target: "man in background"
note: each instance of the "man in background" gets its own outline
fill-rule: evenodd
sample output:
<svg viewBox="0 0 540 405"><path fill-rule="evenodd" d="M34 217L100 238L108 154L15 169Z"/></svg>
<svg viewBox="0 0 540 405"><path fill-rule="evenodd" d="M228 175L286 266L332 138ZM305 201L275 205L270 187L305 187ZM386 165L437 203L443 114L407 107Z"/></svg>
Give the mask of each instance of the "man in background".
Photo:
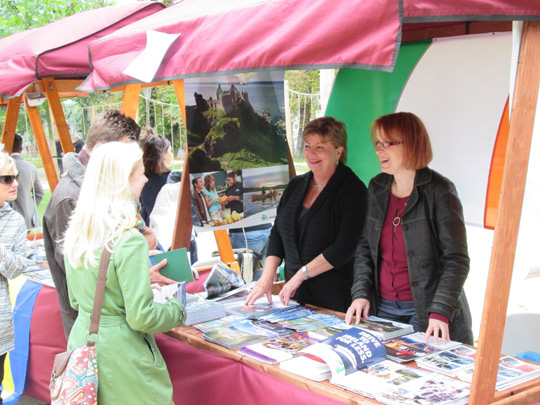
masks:
<svg viewBox="0 0 540 405"><path fill-rule="evenodd" d="M44 191L38 176L36 167L31 163L23 159L21 155L23 147L23 140L20 135L15 134L12 151L11 155L15 162L19 173L17 198L12 203L13 209L21 214L24 218L28 230L34 229L40 227L40 222L37 209L44 195Z"/></svg>
<svg viewBox="0 0 540 405"><path fill-rule="evenodd" d="M60 304L61 315L66 337L68 337L74 322L78 313L71 307L68 293L64 262L62 240L70 217L76 205L79 195L86 168L93 150L101 144L115 141L124 142L132 142L137 141L140 133L140 127L133 119L116 110L106 110L97 117L89 128L86 145L79 154L73 153L67 153L63 159L64 172L50 199L43 218L44 241L47 259Z"/></svg>
<svg viewBox="0 0 540 405"><path fill-rule="evenodd" d="M199 220L200 224L194 221L194 226L202 226L210 221L210 215L206 203L202 194L202 190L204 189L204 182L202 177L197 177L192 180L192 183L194 190L192 194L192 198L193 202L192 205L195 209L197 216Z"/></svg>

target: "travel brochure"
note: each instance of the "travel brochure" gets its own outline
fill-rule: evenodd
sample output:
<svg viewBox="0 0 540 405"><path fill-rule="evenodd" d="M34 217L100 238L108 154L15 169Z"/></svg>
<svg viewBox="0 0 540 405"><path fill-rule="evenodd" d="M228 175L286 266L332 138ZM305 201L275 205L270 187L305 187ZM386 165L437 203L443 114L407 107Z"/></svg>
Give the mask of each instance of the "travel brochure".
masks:
<svg viewBox="0 0 540 405"><path fill-rule="evenodd" d="M240 353L266 363L273 364L293 358L297 353L316 342L305 334L294 332L292 335L269 340L240 348L239 353Z"/></svg>
<svg viewBox="0 0 540 405"><path fill-rule="evenodd" d="M386 347L387 357L392 360L398 362L407 362L415 360L428 355L434 353L449 349L461 345L461 342L450 341L443 344L441 339L439 339L439 344L435 344L433 336L430 336L428 343L425 343L425 333L417 332L408 335L388 340L384 343Z"/></svg>

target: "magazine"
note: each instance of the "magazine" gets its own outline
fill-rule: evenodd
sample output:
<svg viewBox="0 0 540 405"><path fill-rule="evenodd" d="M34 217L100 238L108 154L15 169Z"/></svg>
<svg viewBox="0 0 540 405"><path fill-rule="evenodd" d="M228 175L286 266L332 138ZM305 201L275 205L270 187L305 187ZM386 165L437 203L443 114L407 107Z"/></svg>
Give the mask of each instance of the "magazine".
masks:
<svg viewBox="0 0 540 405"><path fill-rule="evenodd" d="M291 335L292 331L278 326L265 321L259 320L242 319L226 326L214 329L203 334L204 339L223 346L233 350L243 346L260 342L274 338Z"/></svg>
<svg viewBox="0 0 540 405"><path fill-rule="evenodd" d="M386 356L384 345L377 337L366 331L353 327L305 348L301 352L315 356L321 359L327 364L326 370L320 370L327 375L329 371L333 381L347 375L358 371L359 369L367 367L385 360ZM305 376L302 369L305 365L306 361L304 359L298 360L296 356L294 359L283 361L280 365L280 367L294 373Z"/></svg>
<svg viewBox="0 0 540 405"><path fill-rule="evenodd" d="M266 363L273 364L292 358L301 350L312 344L316 343L316 341L308 337L308 335L295 332L292 335L273 339L243 347L238 351L240 353Z"/></svg>
<svg viewBox="0 0 540 405"><path fill-rule="evenodd" d="M373 316L368 319L363 318L358 325L354 324L353 326L367 330L378 337L382 340L386 340L405 335L413 333L414 330L412 325Z"/></svg>
<svg viewBox="0 0 540 405"><path fill-rule="evenodd" d="M462 344L460 342L452 341L442 344L442 342L439 338L439 344L435 344L433 336L430 336L428 343L425 343L425 333L420 332L416 332L405 336L390 339L384 342L386 349L387 355L389 359L398 362L405 362L412 361L430 354L450 349Z"/></svg>
<svg viewBox="0 0 540 405"><path fill-rule="evenodd" d="M251 282L230 290L218 296L214 296L208 299L215 302L219 302L223 304L227 304L233 302L242 301L246 300L251 288L254 286L255 282Z"/></svg>
<svg viewBox="0 0 540 405"><path fill-rule="evenodd" d="M241 276L230 268L224 263L222 261L218 261L212 268L212 270L203 284L206 294L205 298L210 299L221 295L231 290L239 287L245 285L245 282Z"/></svg>

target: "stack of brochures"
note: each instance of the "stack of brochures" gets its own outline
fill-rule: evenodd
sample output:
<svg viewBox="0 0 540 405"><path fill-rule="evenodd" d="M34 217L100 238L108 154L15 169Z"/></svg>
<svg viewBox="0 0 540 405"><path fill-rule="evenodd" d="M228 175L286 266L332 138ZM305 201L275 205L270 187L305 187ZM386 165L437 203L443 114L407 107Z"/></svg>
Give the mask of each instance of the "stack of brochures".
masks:
<svg viewBox="0 0 540 405"><path fill-rule="evenodd" d="M286 310L293 306L297 306L298 304L294 302L289 302L289 306L286 306L281 303L278 296L273 296L273 303L269 305L267 298L264 296L258 299L253 305L243 305L243 303L235 302L226 305L226 312L229 314L243 316L241 317L252 319L260 319L260 317Z"/></svg>
<svg viewBox="0 0 540 405"><path fill-rule="evenodd" d="M200 323L214 320L225 317L225 310L224 306L218 303L202 300L193 302L187 303L185 307L186 311L186 319L184 323L188 326Z"/></svg>
<svg viewBox="0 0 540 405"><path fill-rule="evenodd" d="M472 382L472 377L474 370L474 359L476 355L476 350L467 346L457 346L459 347L430 355L417 360L417 366L424 368L443 374L455 377L466 382ZM504 356L500 358L497 376L496 386L496 390L503 390L530 380L540 376L540 365L530 363L523 361L511 356Z"/></svg>
<svg viewBox="0 0 540 405"><path fill-rule="evenodd" d="M375 335L382 340L386 340L409 334L414 332L413 326L409 324L406 324L374 316L370 316L369 319L362 318L359 324L352 324L356 327L366 330Z"/></svg>

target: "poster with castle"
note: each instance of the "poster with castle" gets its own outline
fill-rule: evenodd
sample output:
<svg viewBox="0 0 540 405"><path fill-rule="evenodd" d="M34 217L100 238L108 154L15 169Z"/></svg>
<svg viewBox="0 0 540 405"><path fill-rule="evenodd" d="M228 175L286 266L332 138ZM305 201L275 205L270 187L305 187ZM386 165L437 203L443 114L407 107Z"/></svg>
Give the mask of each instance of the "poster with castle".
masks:
<svg viewBox="0 0 540 405"><path fill-rule="evenodd" d="M186 115L187 138L192 197L192 215L195 228L199 231L251 226L273 221L280 198L289 180L285 122L283 72L260 72L221 76L189 79L185 81Z"/></svg>

